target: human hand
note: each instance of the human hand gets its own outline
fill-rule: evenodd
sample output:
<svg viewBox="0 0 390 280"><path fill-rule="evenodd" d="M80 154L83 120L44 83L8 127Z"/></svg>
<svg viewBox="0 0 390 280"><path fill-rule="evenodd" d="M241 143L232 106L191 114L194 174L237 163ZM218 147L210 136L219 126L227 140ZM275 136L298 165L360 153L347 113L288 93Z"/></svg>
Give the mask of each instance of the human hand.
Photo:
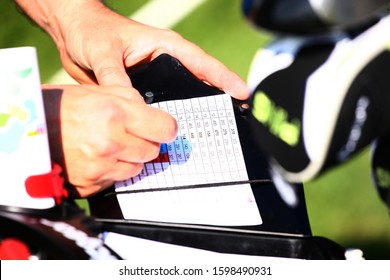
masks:
<svg viewBox="0 0 390 280"><path fill-rule="evenodd" d="M75 78L81 82L88 83L95 82L95 78L100 85L129 85L129 79L124 69L149 62L162 53L167 53L176 58L199 79L205 81L239 99L245 99L250 95L246 85L236 74L229 70L220 62L206 53L196 45L184 39L178 34L170 30L163 30L144 25L123 17L105 8L101 8L75 19L68 29L65 44L65 49L61 53L61 59L66 70ZM94 75L87 71L93 69ZM85 18L91 20L86 23ZM96 27L98 22L98 26L98 33Z"/></svg>
<svg viewBox="0 0 390 280"><path fill-rule="evenodd" d="M201 80L218 88L238 99L245 99L249 97L249 89L243 80L238 75L231 71L219 61L208 54L196 45L183 38L173 30L164 30L141 24L118 14L107 7L100 0L43 0L37 1L15 0L21 8L51 36L58 47L63 65L66 71L81 84L91 84L131 86L131 82L126 72L126 68L137 67L152 60L162 53L166 53L176 58L191 72Z"/></svg>
<svg viewBox="0 0 390 280"><path fill-rule="evenodd" d="M112 185L113 181L126 179L138 174L142 169L144 163L158 157L160 143L170 142L175 139L178 129L175 119L166 112L147 106L135 89L115 86L106 87L91 85L78 86L74 85L67 86L43 85L43 93L52 159L63 167L65 178L74 188L70 193L74 196L86 197Z"/></svg>

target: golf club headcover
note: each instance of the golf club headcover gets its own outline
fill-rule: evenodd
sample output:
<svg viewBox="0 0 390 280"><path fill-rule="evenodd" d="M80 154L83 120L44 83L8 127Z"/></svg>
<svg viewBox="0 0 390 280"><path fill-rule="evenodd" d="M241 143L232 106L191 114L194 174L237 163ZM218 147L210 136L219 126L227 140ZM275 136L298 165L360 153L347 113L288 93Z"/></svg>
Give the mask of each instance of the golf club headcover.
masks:
<svg viewBox="0 0 390 280"><path fill-rule="evenodd" d="M343 30L369 24L382 13L389 10L390 0L320 0L242 0L242 9L245 16L251 24L259 28L266 29L273 32L299 34L317 34L321 32L329 32L329 30Z"/></svg>
<svg viewBox="0 0 390 280"><path fill-rule="evenodd" d="M318 176L328 169L346 161L365 147L390 131L390 54L388 47L390 40L390 17L386 17L356 36L340 35L301 37L287 37L275 41L256 55L250 71L248 82L252 89L251 104L251 120L254 137L269 159L270 169L289 182L305 182Z"/></svg>

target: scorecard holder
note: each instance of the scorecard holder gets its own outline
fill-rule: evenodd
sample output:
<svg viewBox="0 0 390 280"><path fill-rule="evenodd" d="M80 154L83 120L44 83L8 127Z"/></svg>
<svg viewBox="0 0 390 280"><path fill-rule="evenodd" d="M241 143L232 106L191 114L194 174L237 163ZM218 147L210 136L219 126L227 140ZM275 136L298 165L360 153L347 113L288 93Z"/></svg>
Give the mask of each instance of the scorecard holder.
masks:
<svg viewBox="0 0 390 280"><path fill-rule="evenodd" d="M251 187L263 221L261 225L233 227L156 222L141 220L132 220L124 219L113 187L88 199L92 217L102 226L102 231L111 232L167 243L209 250L218 252L262 256L307 259L344 259L346 250L338 244L326 238L312 236L305 201L303 186L299 184L292 185L297 203L293 206L286 202L281 193L272 182L265 159L252 137L247 119L249 111L247 102L232 98L236 122ZM151 103L171 100L192 98L225 93L200 81L189 72L179 61L164 53L148 64L134 72L128 73L131 78L133 86L141 93L147 103Z"/></svg>

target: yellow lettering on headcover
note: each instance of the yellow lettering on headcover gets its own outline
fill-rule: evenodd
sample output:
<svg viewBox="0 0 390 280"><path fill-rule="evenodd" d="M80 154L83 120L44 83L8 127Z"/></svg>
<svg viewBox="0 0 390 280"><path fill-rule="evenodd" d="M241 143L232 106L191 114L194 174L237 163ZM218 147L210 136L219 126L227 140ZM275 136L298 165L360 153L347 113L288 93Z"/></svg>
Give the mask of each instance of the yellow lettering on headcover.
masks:
<svg viewBox="0 0 390 280"><path fill-rule="evenodd" d="M386 169L381 167L377 167L375 171L378 182L378 184L381 188L390 189L390 174L389 170Z"/></svg>
<svg viewBox="0 0 390 280"><path fill-rule="evenodd" d="M298 144L300 133L301 123L299 119L288 120L288 112L284 109L275 105L273 101L262 91L257 91L254 95L252 114L260 123L269 128L270 133L274 135L289 145L294 146Z"/></svg>

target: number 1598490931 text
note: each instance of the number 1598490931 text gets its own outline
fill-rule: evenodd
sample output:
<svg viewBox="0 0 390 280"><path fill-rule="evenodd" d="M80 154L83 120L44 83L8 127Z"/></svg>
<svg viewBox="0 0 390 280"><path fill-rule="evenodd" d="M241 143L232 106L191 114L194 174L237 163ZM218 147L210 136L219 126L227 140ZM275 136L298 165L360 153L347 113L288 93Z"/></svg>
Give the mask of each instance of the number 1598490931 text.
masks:
<svg viewBox="0 0 390 280"><path fill-rule="evenodd" d="M225 266L220 266L218 267L213 267L212 271L213 275L259 275L270 276L272 275L271 268L272 267L249 267L243 266L235 267L229 266L223 267Z"/></svg>

